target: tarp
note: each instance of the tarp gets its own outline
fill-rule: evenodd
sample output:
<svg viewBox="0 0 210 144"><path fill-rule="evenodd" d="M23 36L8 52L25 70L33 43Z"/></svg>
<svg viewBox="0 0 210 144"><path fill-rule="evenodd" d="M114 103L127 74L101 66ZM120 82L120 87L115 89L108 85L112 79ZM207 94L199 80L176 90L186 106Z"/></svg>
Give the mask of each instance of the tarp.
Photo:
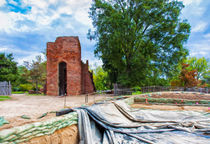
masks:
<svg viewBox="0 0 210 144"><path fill-rule="evenodd" d="M93 105L89 107L83 107L76 109L78 114L78 123L80 138L80 144L126 144L147 143L154 144L152 143L165 144L169 143L196 144L202 144L209 143L210 139L210 114L206 113L190 111L169 111L138 109L134 109L129 106L125 100L120 100L110 103L110 102L98 104Z"/></svg>

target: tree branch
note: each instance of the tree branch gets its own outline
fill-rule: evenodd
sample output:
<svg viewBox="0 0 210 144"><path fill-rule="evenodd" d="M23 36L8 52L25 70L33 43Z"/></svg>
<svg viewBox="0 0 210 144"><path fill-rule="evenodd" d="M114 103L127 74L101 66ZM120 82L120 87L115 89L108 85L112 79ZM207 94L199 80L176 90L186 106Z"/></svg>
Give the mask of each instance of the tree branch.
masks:
<svg viewBox="0 0 210 144"><path fill-rule="evenodd" d="M117 2L120 6L124 14L125 10L121 2L121 0L117 0Z"/></svg>

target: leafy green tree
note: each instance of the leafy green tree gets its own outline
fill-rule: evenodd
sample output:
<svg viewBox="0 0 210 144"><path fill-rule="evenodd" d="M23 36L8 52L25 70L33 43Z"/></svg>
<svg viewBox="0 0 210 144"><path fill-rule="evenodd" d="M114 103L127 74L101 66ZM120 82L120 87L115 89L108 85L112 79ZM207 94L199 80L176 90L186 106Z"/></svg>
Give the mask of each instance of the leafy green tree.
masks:
<svg viewBox="0 0 210 144"><path fill-rule="evenodd" d="M27 81L27 77L25 77L25 71L27 70L26 67L22 66L18 66L17 69L16 79L14 83L13 84L13 88L12 86L13 91L20 91L21 89L20 85L23 84L30 83Z"/></svg>
<svg viewBox="0 0 210 144"><path fill-rule="evenodd" d="M208 60L207 64L208 68L207 69L202 75L202 80L206 83L209 88L210 86L210 62L208 59L207 62Z"/></svg>
<svg viewBox="0 0 210 144"><path fill-rule="evenodd" d="M0 53L0 81L9 81L13 84L15 83L18 70L17 72L17 64L14 60L14 58L12 54L5 55L5 53Z"/></svg>
<svg viewBox="0 0 210 144"><path fill-rule="evenodd" d="M108 77L108 73L103 70L101 66L98 66L95 70L94 68L93 74L93 78L96 89L97 90L106 90L110 88L110 82Z"/></svg>
<svg viewBox="0 0 210 144"><path fill-rule="evenodd" d="M188 39L190 32L190 26L186 21L179 18L181 11L184 6L182 2L167 0L114 0L110 1L100 0L94 0L89 13L93 21L94 31L89 30L88 34L88 38L92 40L93 39L97 42L95 51L95 55L100 57L103 62L103 69L108 72L110 79L112 83L117 82L127 86L148 85L151 81L151 77L167 78L173 76L173 72L176 68L178 63L181 59L185 58L189 51L182 46Z"/></svg>
<svg viewBox="0 0 210 144"><path fill-rule="evenodd" d="M197 80L202 78L203 75L209 68L207 60L203 57L202 58L190 57L186 60L185 64L186 63L190 65L189 66L188 69L191 70L197 70L197 77L196 75Z"/></svg>
<svg viewBox="0 0 210 144"><path fill-rule="evenodd" d="M42 56L38 56L37 55L36 60L32 60L32 62L26 62L25 60L24 65L26 66L27 70L25 71L25 75L28 79L28 81L35 85L36 91L40 90L39 89L39 85L45 86L44 85L46 81L46 62L43 61L41 57Z"/></svg>
<svg viewBox="0 0 210 144"><path fill-rule="evenodd" d="M203 79L206 84L208 84L209 88L210 86L210 68L209 70L203 73Z"/></svg>

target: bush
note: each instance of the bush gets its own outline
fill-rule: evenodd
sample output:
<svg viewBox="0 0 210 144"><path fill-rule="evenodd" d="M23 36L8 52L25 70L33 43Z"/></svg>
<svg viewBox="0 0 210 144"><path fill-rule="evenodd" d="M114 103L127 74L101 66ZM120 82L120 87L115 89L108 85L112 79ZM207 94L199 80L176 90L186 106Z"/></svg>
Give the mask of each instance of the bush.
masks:
<svg viewBox="0 0 210 144"><path fill-rule="evenodd" d="M132 92L132 95L139 95L143 93L140 91L136 91L138 92Z"/></svg>
<svg viewBox="0 0 210 144"><path fill-rule="evenodd" d="M132 90L136 92L139 91L141 91L141 87L137 86L135 87L133 87Z"/></svg>
<svg viewBox="0 0 210 144"><path fill-rule="evenodd" d="M20 88L18 87L12 87L12 91L20 91Z"/></svg>
<svg viewBox="0 0 210 144"><path fill-rule="evenodd" d="M132 95L135 95L142 94L141 89L141 87L137 86L135 87L133 87L132 90L132 92L133 90Z"/></svg>
<svg viewBox="0 0 210 144"><path fill-rule="evenodd" d="M33 88L32 84L20 84L20 86L19 86L21 91L28 91L33 89Z"/></svg>

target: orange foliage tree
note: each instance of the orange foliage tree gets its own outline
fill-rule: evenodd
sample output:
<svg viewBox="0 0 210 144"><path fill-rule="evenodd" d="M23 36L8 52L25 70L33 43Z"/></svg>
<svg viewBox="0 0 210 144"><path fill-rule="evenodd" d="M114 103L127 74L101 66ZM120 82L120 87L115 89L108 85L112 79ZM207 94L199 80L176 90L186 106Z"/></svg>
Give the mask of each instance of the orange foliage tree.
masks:
<svg viewBox="0 0 210 144"><path fill-rule="evenodd" d="M180 79L181 84L185 87L193 87L197 86L200 82L200 81L196 79L197 74L197 70L191 70L187 69L189 66L189 64L184 64L183 62L182 67L182 69L179 77Z"/></svg>
<svg viewBox="0 0 210 144"><path fill-rule="evenodd" d="M197 70L191 70L187 67L189 67L189 64L187 64L183 63L182 66L181 73L180 71L179 77L178 79L171 81L171 86L179 86L187 88L188 87L194 87L201 83L201 81L196 79L197 74Z"/></svg>

